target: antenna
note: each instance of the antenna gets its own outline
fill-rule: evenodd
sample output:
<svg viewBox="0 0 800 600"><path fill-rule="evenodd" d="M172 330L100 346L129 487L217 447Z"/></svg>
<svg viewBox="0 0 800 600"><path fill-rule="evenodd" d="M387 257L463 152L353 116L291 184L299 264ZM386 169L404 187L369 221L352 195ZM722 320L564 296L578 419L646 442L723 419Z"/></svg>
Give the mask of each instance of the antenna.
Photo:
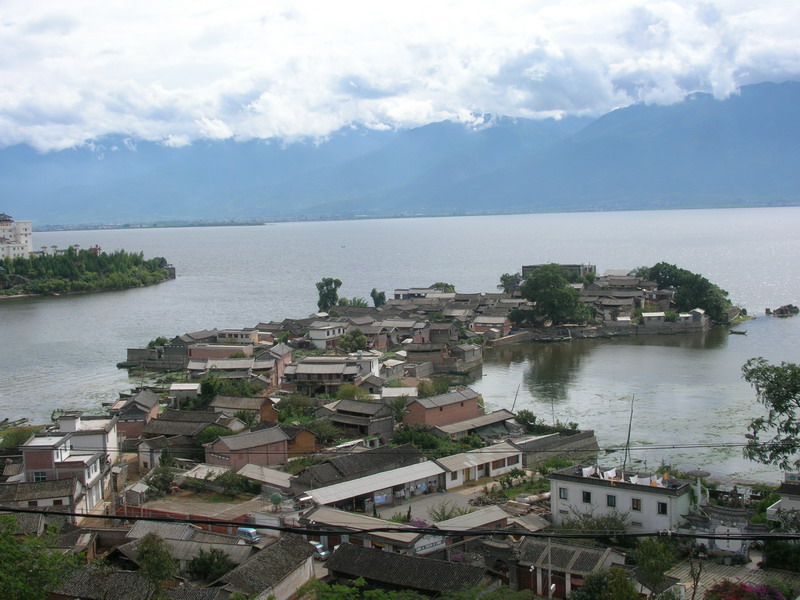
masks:
<svg viewBox="0 0 800 600"><path fill-rule="evenodd" d="M624 478L624 473L626 465L628 460L629 454L630 439L631 433L634 404L635 395L631 394L631 404L629 422L626 445L625 446L625 450L623 464L622 469Z"/></svg>
<svg viewBox="0 0 800 600"><path fill-rule="evenodd" d="M515 394L514 400L512 404L512 407L511 412L514 412L515 405L517 400L517 398L521 385L522 384L519 384Z"/></svg>

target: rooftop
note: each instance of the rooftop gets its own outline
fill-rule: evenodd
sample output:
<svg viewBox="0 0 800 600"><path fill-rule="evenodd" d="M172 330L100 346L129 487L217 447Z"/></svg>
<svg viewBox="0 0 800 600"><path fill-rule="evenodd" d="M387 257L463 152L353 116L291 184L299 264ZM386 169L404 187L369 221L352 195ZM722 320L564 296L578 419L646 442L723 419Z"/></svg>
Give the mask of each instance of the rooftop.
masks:
<svg viewBox="0 0 800 600"><path fill-rule="evenodd" d="M437 429L446 434L455 434L505 421L511 419L515 416L512 412L505 409L501 409L472 419L446 425L438 426Z"/></svg>

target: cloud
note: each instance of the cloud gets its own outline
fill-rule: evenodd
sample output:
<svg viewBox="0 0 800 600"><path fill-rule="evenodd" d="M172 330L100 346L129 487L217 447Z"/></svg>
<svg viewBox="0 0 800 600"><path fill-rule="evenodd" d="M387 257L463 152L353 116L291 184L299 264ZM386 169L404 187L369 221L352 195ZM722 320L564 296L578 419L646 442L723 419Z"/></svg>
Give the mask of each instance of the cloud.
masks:
<svg viewBox="0 0 800 600"><path fill-rule="evenodd" d="M113 134L127 139L184 145L200 139L319 139L344 126L403 128L449 118L466 122L475 115L491 114L536 118L574 114L600 114L633 102L671 103L699 90L725 97L748 83L800 78L800 53L796 41L800 4L776 0L612 0L513 0L489 6L469 1L432 3L415 0L392 4L350 0L337 3L310 0L303 3L274 0L235 3L224 7L211 0L160 3L105 3L95 0L54 1L5 0L0 29L0 146L27 143L43 151L77 146Z"/></svg>

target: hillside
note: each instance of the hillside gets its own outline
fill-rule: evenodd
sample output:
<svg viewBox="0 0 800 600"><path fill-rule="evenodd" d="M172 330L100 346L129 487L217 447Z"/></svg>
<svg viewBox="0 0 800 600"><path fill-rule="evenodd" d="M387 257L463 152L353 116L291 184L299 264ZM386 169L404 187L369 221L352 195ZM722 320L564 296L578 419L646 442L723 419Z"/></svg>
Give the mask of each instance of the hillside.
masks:
<svg viewBox="0 0 800 600"><path fill-rule="evenodd" d="M658 208L787 205L800 201L800 172L796 167L800 153L800 82L744 86L739 94L722 101L697 93L672 106L636 105L616 110L595 120L584 118L536 121L489 116L479 128L444 121L406 131L344 130L317 144L307 141L298 143L210 141L178 149L123 139L106 139L84 148L41 155L24 146L0 150L0 190L3 212L41 224L155 221L173 219L266 219Z"/></svg>

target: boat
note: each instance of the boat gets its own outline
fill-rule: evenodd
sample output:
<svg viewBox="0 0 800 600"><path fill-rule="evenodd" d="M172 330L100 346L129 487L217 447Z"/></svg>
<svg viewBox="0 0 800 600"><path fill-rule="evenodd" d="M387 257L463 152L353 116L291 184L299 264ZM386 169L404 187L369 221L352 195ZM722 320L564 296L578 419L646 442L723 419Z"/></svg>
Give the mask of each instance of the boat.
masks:
<svg viewBox="0 0 800 600"><path fill-rule="evenodd" d="M743 335L747 335L747 331L745 330L739 330L731 329L730 331L729 329L729 334Z"/></svg>

